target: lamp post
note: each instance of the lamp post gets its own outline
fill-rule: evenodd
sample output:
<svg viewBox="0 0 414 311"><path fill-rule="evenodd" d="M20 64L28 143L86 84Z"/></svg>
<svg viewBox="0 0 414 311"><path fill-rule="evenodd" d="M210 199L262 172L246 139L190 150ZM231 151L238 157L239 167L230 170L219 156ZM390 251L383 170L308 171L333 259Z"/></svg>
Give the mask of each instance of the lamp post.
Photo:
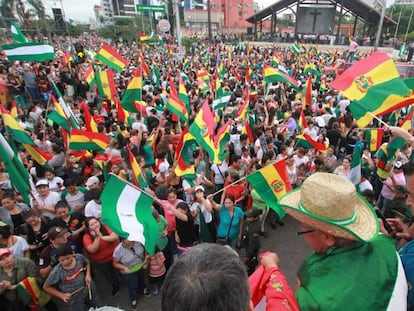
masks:
<svg viewBox="0 0 414 311"><path fill-rule="evenodd" d="M404 40L405 43L407 40L408 33L410 28L413 14L414 10L414 5L413 8L412 8L408 24L405 35Z"/></svg>

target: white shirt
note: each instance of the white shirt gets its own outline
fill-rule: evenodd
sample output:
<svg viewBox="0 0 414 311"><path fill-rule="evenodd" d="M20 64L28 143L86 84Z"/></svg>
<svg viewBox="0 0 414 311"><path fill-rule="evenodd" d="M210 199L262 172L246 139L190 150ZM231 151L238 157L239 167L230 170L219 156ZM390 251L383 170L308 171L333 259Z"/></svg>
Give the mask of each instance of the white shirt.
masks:
<svg viewBox="0 0 414 311"><path fill-rule="evenodd" d="M39 194L35 195L35 200L42 206L53 207L55 206L57 202L61 200L61 197L59 193L53 191L49 191L49 193L47 197L46 198L42 198L38 195ZM45 210L41 210L40 212L40 216L42 216L47 217L51 219L55 218L56 214ZM32 199L31 206L33 206L33 201Z"/></svg>
<svg viewBox="0 0 414 311"><path fill-rule="evenodd" d="M85 215L85 217L95 217L99 218L101 217L102 209L102 205L97 203L93 200L92 200L86 204L84 213Z"/></svg>
<svg viewBox="0 0 414 311"><path fill-rule="evenodd" d="M219 167L217 164L213 164L211 168L211 169L214 173L214 183L223 185L225 182L224 175L225 177L225 172L227 171L228 167L228 165L226 161L223 161L222 164L221 163Z"/></svg>
<svg viewBox="0 0 414 311"><path fill-rule="evenodd" d="M147 132L148 130L147 126L142 122L135 121L134 123L133 121L132 127L131 125L132 129L139 130L139 129L142 124L142 130L143 132Z"/></svg>
<svg viewBox="0 0 414 311"><path fill-rule="evenodd" d="M29 249L29 246L26 240L23 238L19 236L14 235L12 239L16 239L16 243L13 244L10 248L11 251L15 258L24 258L24 252Z"/></svg>

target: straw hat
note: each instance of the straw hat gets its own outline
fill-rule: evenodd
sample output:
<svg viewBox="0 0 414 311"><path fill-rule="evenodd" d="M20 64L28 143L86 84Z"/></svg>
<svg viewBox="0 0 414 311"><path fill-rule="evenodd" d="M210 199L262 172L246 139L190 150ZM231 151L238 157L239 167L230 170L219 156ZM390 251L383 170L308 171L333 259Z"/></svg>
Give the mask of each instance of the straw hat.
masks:
<svg viewBox="0 0 414 311"><path fill-rule="evenodd" d="M356 192L356 188L350 181L343 177L328 173L316 173L305 180L301 188L298 188L282 197L279 204L286 210L286 212L299 221L314 228L330 234L334 236L351 240L369 241L377 235L379 228L378 220L374 210L364 198Z"/></svg>

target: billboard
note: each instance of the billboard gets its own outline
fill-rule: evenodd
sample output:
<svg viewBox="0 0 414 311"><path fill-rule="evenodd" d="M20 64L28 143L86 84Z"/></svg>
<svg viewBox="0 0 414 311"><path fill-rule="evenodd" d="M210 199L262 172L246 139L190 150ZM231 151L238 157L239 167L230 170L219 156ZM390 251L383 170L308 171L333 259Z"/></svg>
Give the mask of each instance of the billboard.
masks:
<svg viewBox="0 0 414 311"><path fill-rule="evenodd" d="M332 29L334 29L335 9L334 7L326 7L315 6L311 7L300 7L297 16L297 32L304 34L327 34L332 33Z"/></svg>

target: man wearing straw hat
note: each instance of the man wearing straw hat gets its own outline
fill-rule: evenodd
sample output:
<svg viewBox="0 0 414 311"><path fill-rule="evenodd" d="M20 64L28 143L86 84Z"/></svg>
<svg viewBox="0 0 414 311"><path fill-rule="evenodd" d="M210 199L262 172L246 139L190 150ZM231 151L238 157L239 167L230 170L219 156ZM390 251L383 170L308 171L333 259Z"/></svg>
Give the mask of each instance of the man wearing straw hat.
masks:
<svg viewBox="0 0 414 311"><path fill-rule="evenodd" d="M300 268L298 274L298 286L296 296L300 310L406 310L407 285L402 266L391 239L384 235L379 234L379 223L373 208L357 193L354 185L345 178L330 173L316 173L305 180L302 187L298 188L281 198L280 204L289 214L300 222L302 231L297 233L303 235L314 251L305 261Z"/></svg>

